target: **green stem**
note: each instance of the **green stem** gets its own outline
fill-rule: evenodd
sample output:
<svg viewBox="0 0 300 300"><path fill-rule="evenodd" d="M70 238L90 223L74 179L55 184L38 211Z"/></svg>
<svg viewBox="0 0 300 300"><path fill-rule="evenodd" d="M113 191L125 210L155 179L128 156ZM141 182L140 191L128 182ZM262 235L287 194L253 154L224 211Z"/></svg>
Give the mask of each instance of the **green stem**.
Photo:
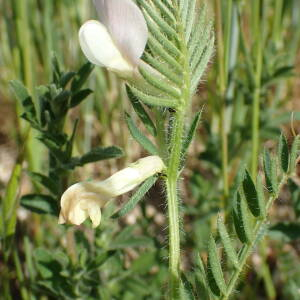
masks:
<svg viewBox="0 0 300 300"><path fill-rule="evenodd" d="M260 108L260 87L256 87L252 107L252 149L251 164L252 178L256 178L258 165L259 145L259 128Z"/></svg>
<svg viewBox="0 0 300 300"><path fill-rule="evenodd" d="M260 105L261 83L262 70L263 56L263 34L264 22L265 18L261 16L261 0L252 3L253 7L253 26L254 48L254 53L256 58L255 69L254 81L255 87L253 100L252 107L252 145L251 168L252 178L257 178L258 162L260 139ZM274 299L274 294L275 288L270 278L270 271L267 263L264 256L262 254L262 268L261 275L265 284L267 294L269 299ZM266 253L266 243L261 243L259 251L261 253ZM280 1L276 1L276 19L281 17L277 15L278 5Z"/></svg>
<svg viewBox="0 0 300 300"><path fill-rule="evenodd" d="M27 290L25 282L26 280L25 276L22 269L21 263L17 249L16 248L13 252L13 257L15 265L16 274L18 281L20 285L20 289L22 300L28 300L31 298L30 295L29 291Z"/></svg>
<svg viewBox="0 0 300 300"><path fill-rule="evenodd" d="M252 177L256 178L258 166L259 144L259 130L260 108L260 100L261 86L262 64L262 36L261 31L262 29L260 25L260 1L256 1L253 5L253 11L254 15L253 20L253 26L255 42L255 55L256 59L255 82L255 88L252 106L252 148L251 165Z"/></svg>
<svg viewBox="0 0 300 300"><path fill-rule="evenodd" d="M177 190L177 183L171 180L167 180L167 190L168 202L169 224L169 299L171 300L179 298L180 276L180 246L179 223L178 205Z"/></svg>
<svg viewBox="0 0 300 300"><path fill-rule="evenodd" d="M179 26L178 30L181 42L183 73L183 80L181 94L181 102L174 115L173 127L171 134L171 139L169 144L170 154L166 175L167 175L166 181L169 222L169 300L177 300L180 296L180 233L179 225L180 221L179 216L179 202L177 190L178 190L178 181L180 173L180 168L182 157L182 147L185 130L185 119L189 106L191 97L190 92L190 73L188 57L188 51L185 43L184 30L182 26Z"/></svg>
<svg viewBox="0 0 300 300"><path fill-rule="evenodd" d="M185 118L190 105L191 95L191 81L189 55L185 39L185 32L184 27L181 21L181 17L179 11L179 7L174 8L177 13L176 18L178 21L178 38L182 54L179 60L182 66L182 82L180 102L175 113L171 116L172 120L171 137L168 144L169 156L166 173L166 184L168 208L169 226L169 289L168 300L180 300L180 284L181 280L180 275L180 224L179 209L178 186L178 180L181 172L182 152L182 148L185 131Z"/></svg>
<svg viewBox="0 0 300 300"><path fill-rule="evenodd" d="M223 197L222 208L226 210L227 208L227 201L229 193L229 189L228 168L228 138L226 130L226 106L224 102L224 100L221 107L220 116L220 127L221 141L222 156L221 154L222 160L222 166L223 186Z"/></svg>
<svg viewBox="0 0 300 300"><path fill-rule="evenodd" d="M280 42L281 42L281 38L282 22L283 1L284 0L276 0L275 5L275 12L273 24L273 31L272 35L273 39L276 44L277 47Z"/></svg>
<svg viewBox="0 0 300 300"><path fill-rule="evenodd" d="M172 300L179 299L180 277L180 242L179 219L179 201L177 191L177 185L179 173L179 169L181 160L181 154L182 142L184 131L184 118L185 114L180 111L176 113L175 118L171 141L171 152L168 166L166 183L168 203L169 227L169 295L169 299Z"/></svg>
<svg viewBox="0 0 300 300"><path fill-rule="evenodd" d="M230 42L231 29L232 17L232 0L228 0L227 5L225 28L225 37L223 34L221 3L220 0L216 0L215 3L217 19L217 28L218 50L219 81L219 93L221 102L220 117L219 115L220 122L219 129L220 131L222 155L222 166L223 188L223 198L222 207L226 209L229 190L228 167L228 136L226 126L226 96L228 80L228 69Z"/></svg>
<svg viewBox="0 0 300 300"><path fill-rule="evenodd" d="M224 34L224 70L225 86L229 85L228 84L229 72L230 50L232 46L230 44L232 32L232 24L233 4L233 0L227 0L227 5L226 18Z"/></svg>
<svg viewBox="0 0 300 300"><path fill-rule="evenodd" d="M267 242L266 240L262 240L260 246L259 253L262 259L261 271L261 275L264 281L265 289L267 295L267 299L269 299L274 300L276 297L276 290L272 279L272 275L268 264L267 261Z"/></svg>

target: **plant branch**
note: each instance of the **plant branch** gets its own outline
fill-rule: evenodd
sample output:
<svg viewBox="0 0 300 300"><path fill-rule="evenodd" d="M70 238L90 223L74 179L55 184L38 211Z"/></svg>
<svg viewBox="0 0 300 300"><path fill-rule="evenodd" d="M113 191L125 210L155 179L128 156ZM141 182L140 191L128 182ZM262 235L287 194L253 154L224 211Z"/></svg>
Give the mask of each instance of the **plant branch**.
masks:
<svg viewBox="0 0 300 300"><path fill-rule="evenodd" d="M237 268L231 276L229 282L229 284L226 291L226 294L221 297L220 300L228 300L233 291L239 278L242 271L256 243L263 226L267 220L267 215L266 217L259 220L258 221L255 226L254 229L253 239L252 239L251 243L245 244L241 249L239 253L239 260L238 264L239 268ZM281 190L286 183L290 175L286 174L285 174L282 179L278 187L278 192L270 197L267 203L266 209L268 212L273 203L279 196Z"/></svg>

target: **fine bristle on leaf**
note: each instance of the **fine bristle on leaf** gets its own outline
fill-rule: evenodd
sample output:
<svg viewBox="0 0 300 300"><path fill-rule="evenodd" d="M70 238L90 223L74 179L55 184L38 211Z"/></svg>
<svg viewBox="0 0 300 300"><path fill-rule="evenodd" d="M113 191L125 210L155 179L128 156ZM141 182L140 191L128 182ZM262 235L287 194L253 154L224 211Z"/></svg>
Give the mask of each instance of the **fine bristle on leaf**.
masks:
<svg viewBox="0 0 300 300"><path fill-rule="evenodd" d="M289 168L289 153L288 144L285 136L283 135L285 134L281 134L279 141L278 148L278 155L280 163L281 168L283 172L287 173Z"/></svg>
<svg viewBox="0 0 300 300"><path fill-rule="evenodd" d="M208 253L208 259L211 272L220 291L224 294L226 291L226 284L223 276L223 272L221 267L220 258L219 258L216 244L214 239L211 235L209 242Z"/></svg>
<svg viewBox="0 0 300 300"><path fill-rule="evenodd" d="M243 189L248 205L249 208L252 214L256 217L260 216L261 214L260 208L259 204L257 191L254 183L248 171L246 169L245 174L245 176L243 182Z"/></svg>

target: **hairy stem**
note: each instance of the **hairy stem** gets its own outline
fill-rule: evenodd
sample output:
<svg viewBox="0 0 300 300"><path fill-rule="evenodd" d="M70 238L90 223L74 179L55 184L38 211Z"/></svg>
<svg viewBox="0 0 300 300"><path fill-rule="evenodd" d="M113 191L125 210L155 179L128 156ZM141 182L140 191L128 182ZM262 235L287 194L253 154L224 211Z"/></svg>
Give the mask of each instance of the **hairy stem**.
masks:
<svg viewBox="0 0 300 300"><path fill-rule="evenodd" d="M182 142L184 131L184 113L180 111L175 114L174 124L171 141L171 151L168 166L166 183L168 203L169 227L169 299L172 300L179 299L180 275L180 243L179 220L179 201L177 191L177 185L179 174L179 170L181 159L181 154Z"/></svg>
<svg viewBox="0 0 300 300"><path fill-rule="evenodd" d="M179 224L178 204L177 193L177 183L170 179L167 182L168 207L169 217L169 288L170 292L169 297L170 300L177 299L179 298L180 276L180 247Z"/></svg>
<svg viewBox="0 0 300 300"><path fill-rule="evenodd" d="M181 92L181 102L174 115L173 125L169 147L170 151L170 156L168 162L166 185L168 202L169 226L169 299L174 300L179 299L180 291L180 233L179 225L180 221L179 214L179 202L177 190L178 190L178 181L180 173L180 168L182 157L182 147L185 130L185 118L189 105L191 96L190 93L190 86L191 82L188 56L188 51L185 43L184 28L180 25L178 29L181 42L182 57L183 75L183 80Z"/></svg>

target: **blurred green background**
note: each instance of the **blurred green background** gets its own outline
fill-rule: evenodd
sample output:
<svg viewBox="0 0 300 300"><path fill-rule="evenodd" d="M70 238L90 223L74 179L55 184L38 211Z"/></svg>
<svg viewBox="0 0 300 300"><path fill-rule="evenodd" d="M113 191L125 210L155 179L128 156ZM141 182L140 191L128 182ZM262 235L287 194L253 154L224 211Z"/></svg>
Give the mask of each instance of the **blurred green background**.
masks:
<svg viewBox="0 0 300 300"><path fill-rule="evenodd" d="M40 192L44 189L30 179L27 171L43 173L47 172L48 157L46 148L37 138L39 134L20 118L23 108L10 89L9 82L17 78L26 86L38 106L37 87L53 81L52 59L55 54L62 68L67 71L77 70L87 61L79 48L77 33L84 21L97 16L90 0L12 0L0 2L0 192L2 212L8 199L14 199L14 210L17 214L17 225L8 241L2 236L0 242L0 299L161 299L167 275L166 229L165 206L162 192L157 192L158 186L149 194L144 202L129 215L117 222L108 217L118 204L126 201L126 197L108 207L104 213L104 220L99 229L92 231L90 224L77 228L58 226L56 217L33 213L20 206L21 195ZM216 0L207 2L215 25L217 40L214 57L195 97L193 110L203 109L202 122L190 153L182 184L183 240L182 244L185 270L192 271L194 262L193 253L205 254L209 232L214 229L216 213L222 208L226 210L230 207L229 195L239 164L243 162L254 168L258 160L257 156L265 146L272 150L281 131L285 133L290 144L293 139L293 132L300 133L300 54L300 0ZM85 85L94 91L77 107L69 111L64 126L65 132L71 134L74 122L78 117L79 123L73 149L74 155L82 155L97 146L115 145L122 148L125 154L122 158L86 165L69 174L68 183L94 178L104 178L145 154L130 136L124 120L124 110L131 111L122 82L104 69L95 67ZM270 229L263 246L255 252L244 275L245 279L238 288L242 291L232 297L238 299L300 299L300 221L300 199L299 178L295 178L285 189L272 212ZM258 143L253 142L254 131L258 134Z"/></svg>

